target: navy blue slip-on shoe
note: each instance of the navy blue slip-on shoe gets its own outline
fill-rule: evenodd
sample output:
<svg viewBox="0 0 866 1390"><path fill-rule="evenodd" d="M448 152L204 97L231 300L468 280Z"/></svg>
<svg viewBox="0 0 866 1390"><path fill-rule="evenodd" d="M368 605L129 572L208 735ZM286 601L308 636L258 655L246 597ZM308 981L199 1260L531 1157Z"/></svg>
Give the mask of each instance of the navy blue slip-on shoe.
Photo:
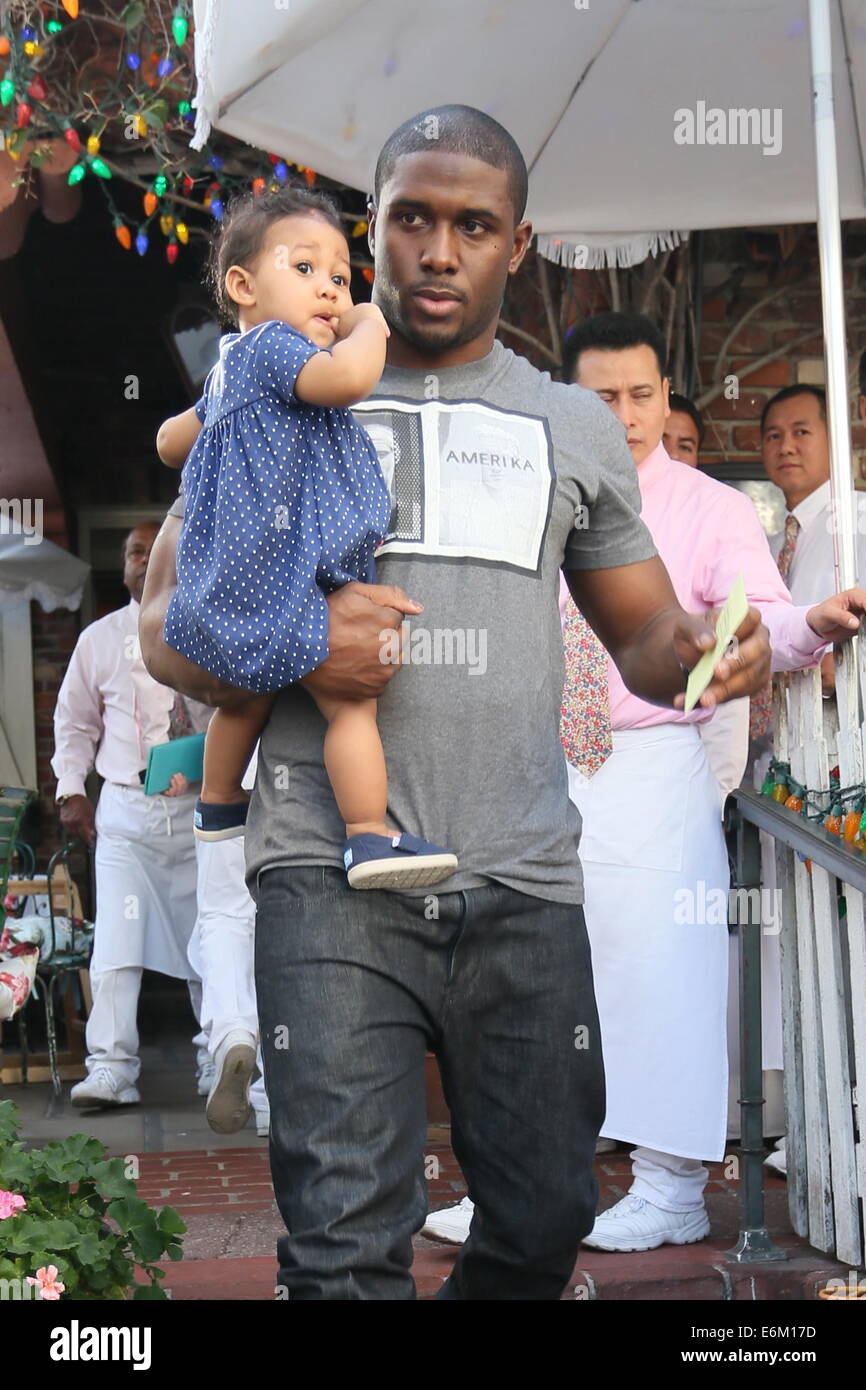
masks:
<svg viewBox="0 0 866 1390"><path fill-rule="evenodd" d="M396 835L388 837L367 833L347 838L344 849L344 862L350 887L361 889L401 889L430 886L449 876L457 869L458 863L456 856L444 849L409 834Z"/></svg>
<svg viewBox="0 0 866 1390"><path fill-rule="evenodd" d="M249 802L228 804L212 803L205 803L199 798L196 803L194 814L194 835L199 839L206 841L215 841L244 836Z"/></svg>

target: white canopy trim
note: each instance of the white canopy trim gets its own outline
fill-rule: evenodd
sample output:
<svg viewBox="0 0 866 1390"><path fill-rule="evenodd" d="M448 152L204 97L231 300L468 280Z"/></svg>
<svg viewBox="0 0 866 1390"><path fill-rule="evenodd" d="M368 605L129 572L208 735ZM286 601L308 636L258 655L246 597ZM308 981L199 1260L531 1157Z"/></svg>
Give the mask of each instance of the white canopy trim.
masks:
<svg viewBox="0 0 866 1390"><path fill-rule="evenodd" d="M536 238L536 248L539 253L555 263L574 269L630 268L659 253L675 249L688 238L688 231L672 231L638 232L627 235L616 233L556 233L539 234Z"/></svg>

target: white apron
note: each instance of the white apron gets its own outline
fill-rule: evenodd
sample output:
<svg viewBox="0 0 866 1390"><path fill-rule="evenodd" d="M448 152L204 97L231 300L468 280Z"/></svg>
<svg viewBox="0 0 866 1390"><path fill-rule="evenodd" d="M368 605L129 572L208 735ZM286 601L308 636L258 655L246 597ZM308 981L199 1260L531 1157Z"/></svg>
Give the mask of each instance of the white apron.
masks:
<svg viewBox="0 0 866 1390"><path fill-rule="evenodd" d="M728 972L727 896L730 876L719 813L719 787L708 765L703 745L694 725L666 724L642 730L614 731L614 752L591 780L569 767L569 790L584 819L579 851L585 880L585 910L601 1028L607 1091L607 1112L602 1132L605 1136L688 1158L720 1160L725 1152L727 1105L726 1013Z"/></svg>
<svg viewBox="0 0 866 1390"><path fill-rule="evenodd" d="M193 817L196 795L194 791L178 797L147 796L137 788L106 782L102 787L96 811L96 919L92 968L101 971L134 966L189 980L197 978L187 959L188 942L196 919L196 859Z"/></svg>

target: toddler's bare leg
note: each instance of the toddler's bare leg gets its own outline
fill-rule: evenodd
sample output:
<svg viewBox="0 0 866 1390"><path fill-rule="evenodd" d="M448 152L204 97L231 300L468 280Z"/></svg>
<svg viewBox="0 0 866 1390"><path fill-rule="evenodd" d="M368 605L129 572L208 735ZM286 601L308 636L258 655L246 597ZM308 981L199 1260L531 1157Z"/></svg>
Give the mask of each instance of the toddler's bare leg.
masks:
<svg viewBox="0 0 866 1390"><path fill-rule="evenodd" d="M254 695L241 705L217 709L209 723L205 743L203 784L200 799L206 803L230 804L246 802L250 795L242 789L241 782L256 743L267 719L275 696L268 694L260 696Z"/></svg>
<svg viewBox="0 0 866 1390"><path fill-rule="evenodd" d="M395 833L385 822L387 799L387 774L383 749L377 725L377 701L373 699L355 701L316 697L316 702L328 725L324 743L324 761L339 809L345 823L347 836L368 833L390 836Z"/></svg>

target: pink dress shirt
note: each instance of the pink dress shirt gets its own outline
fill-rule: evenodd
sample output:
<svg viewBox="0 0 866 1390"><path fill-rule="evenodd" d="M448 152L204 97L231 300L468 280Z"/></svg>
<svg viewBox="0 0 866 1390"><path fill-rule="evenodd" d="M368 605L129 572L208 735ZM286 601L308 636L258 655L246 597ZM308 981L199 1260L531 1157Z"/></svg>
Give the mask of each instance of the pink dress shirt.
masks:
<svg viewBox="0 0 866 1390"><path fill-rule="evenodd" d="M59 692L54 718L55 746L52 767L57 778L57 797L85 793L85 778L93 767L106 781L141 788L139 773L146 765L149 747L167 739L175 692L157 683L148 673L141 658L138 636L139 603L134 601L91 624L80 634ZM213 710L193 700L185 700L194 732L205 731Z"/></svg>
<svg viewBox="0 0 866 1390"><path fill-rule="evenodd" d="M743 574L749 604L758 609L770 635L773 671L797 670L816 664L828 646L806 623L807 607L795 607L780 575L752 503L745 494L671 458L660 443L637 468L642 504L641 514L668 572L679 603L687 612L702 612L723 605L740 570ZM713 711L697 709L688 714L647 703L628 691L613 661L609 659L609 687L612 729L617 730L643 728L664 723L701 723L713 717ZM569 590L562 580L560 604L562 609Z"/></svg>

